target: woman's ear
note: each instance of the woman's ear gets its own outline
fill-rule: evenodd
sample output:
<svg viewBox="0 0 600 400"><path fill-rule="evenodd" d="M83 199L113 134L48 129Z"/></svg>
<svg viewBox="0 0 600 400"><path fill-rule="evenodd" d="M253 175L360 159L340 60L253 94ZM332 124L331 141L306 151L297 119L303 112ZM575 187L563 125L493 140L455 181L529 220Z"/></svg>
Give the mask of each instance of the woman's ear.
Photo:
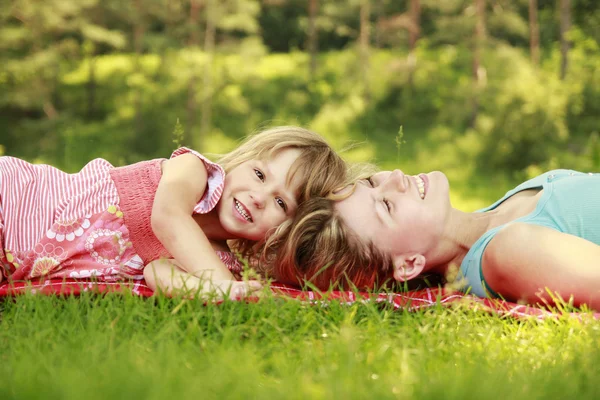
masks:
<svg viewBox="0 0 600 400"><path fill-rule="evenodd" d="M403 255L399 255L394 257L393 261L394 265L394 273L393 275L395 280L402 282L413 279L422 273L426 264L426 258L421 254L414 254L409 256Z"/></svg>

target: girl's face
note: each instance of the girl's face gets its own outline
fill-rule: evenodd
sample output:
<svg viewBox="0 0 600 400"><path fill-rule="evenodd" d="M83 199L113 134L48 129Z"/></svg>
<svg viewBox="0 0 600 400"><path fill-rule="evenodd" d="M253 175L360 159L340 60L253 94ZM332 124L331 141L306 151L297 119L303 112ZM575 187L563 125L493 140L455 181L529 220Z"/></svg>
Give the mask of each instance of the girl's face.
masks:
<svg viewBox="0 0 600 400"><path fill-rule="evenodd" d="M226 231L238 238L259 241L264 239L269 231L293 216L297 208L296 195L300 182L300 176L295 176L291 181L287 183L289 170L300 154L300 150L292 148L286 148L279 151L272 157L266 160L249 160L237 166L226 175L222 197L217 206L217 210L221 224Z"/></svg>
<svg viewBox="0 0 600 400"><path fill-rule="evenodd" d="M441 236L450 207L448 180L442 172L435 172L413 176L407 176L399 170L380 172L368 179L357 183L354 193L345 199L337 202L336 208L347 225L364 243L373 243L377 249L392 257L399 255L422 255L426 257L435 247Z"/></svg>

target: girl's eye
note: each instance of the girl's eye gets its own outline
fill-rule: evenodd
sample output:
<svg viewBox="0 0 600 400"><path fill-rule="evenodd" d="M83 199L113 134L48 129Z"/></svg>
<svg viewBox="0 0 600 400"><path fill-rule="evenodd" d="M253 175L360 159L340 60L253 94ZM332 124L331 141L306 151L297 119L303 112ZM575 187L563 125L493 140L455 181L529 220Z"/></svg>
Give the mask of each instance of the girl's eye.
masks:
<svg viewBox="0 0 600 400"><path fill-rule="evenodd" d="M388 200L384 198L383 201L384 203L387 208L388 212L390 212L391 208L390 204Z"/></svg>
<svg viewBox="0 0 600 400"><path fill-rule="evenodd" d="M287 206L284 200L279 197L277 197L276 200L277 204L285 211L287 212Z"/></svg>
<svg viewBox="0 0 600 400"><path fill-rule="evenodd" d="M264 179L264 174L258 169L254 169L254 171L257 177L262 181L264 181L265 177Z"/></svg>
<svg viewBox="0 0 600 400"><path fill-rule="evenodd" d="M372 179L372 177L368 177L367 179L366 177L366 180L369 184L371 187L374 187L374 183Z"/></svg>

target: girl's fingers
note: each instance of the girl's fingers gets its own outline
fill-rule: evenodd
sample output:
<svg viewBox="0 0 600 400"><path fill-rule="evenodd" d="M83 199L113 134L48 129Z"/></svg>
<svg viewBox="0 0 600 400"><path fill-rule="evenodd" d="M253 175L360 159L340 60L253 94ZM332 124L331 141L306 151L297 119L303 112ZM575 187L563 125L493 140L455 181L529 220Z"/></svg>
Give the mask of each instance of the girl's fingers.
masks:
<svg viewBox="0 0 600 400"><path fill-rule="evenodd" d="M252 281L248 281L247 284L251 292L257 291L262 289L263 287L262 283L258 281L254 280L250 280Z"/></svg>
<svg viewBox="0 0 600 400"><path fill-rule="evenodd" d="M248 294L249 291L246 285L241 285L237 284L231 289L230 293L230 297L235 300L245 298Z"/></svg>
<svg viewBox="0 0 600 400"><path fill-rule="evenodd" d="M232 286L230 292L230 298L236 300L243 299L251 295L255 295L254 291L255 292L261 290L263 286L260 282L256 281L249 281L245 282L235 282Z"/></svg>

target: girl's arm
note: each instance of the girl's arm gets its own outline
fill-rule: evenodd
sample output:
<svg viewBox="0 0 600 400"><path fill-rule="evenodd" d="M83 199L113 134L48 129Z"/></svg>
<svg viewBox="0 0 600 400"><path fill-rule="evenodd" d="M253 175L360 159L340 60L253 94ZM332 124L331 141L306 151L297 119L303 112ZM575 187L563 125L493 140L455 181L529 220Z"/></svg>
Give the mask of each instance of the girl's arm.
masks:
<svg viewBox="0 0 600 400"><path fill-rule="evenodd" d="M144 277L147 284L153 291L171 295L178 294L188 298L192 298L198 295L202 296L208 300L211 299L207 294L212 292L217 294L217 299L222 298L224 294L229 294L229 297L233 299L243 298L262 287L260 283L256 281L243 282L226 280L227 281L206 281L192 275L182 270L178 262L173 259L159 259L148 264L144 269Z"/></svg>
<svg viewBox="0 0 600 400"><path fill-rule="evenodd" d="M513 223L504 228L492 239L483 255L482 267L483 275L489 287L508 300L516 301L523 300L528 303L545 302L553 303L552 297L545 288L548 288L553 295L557 293L566 301L573 295L574 305L586 304L593 308L600 309L600 246L587 240L546 227L522 223Z"/></svg>
<svg viewBox="0 0 600 400"><path fill-rule="evenodd" d="M235 281L234 277L215 252L205 234L192 217L194 207L202 197L207 187L207 171L203 162L193 154L189 153L175 157L164 162L162 168L162 174L154 200L151 218L153 232L173 257L177 260L180 267L183 271L202 279L219 281L224 280Z"/></svg>

